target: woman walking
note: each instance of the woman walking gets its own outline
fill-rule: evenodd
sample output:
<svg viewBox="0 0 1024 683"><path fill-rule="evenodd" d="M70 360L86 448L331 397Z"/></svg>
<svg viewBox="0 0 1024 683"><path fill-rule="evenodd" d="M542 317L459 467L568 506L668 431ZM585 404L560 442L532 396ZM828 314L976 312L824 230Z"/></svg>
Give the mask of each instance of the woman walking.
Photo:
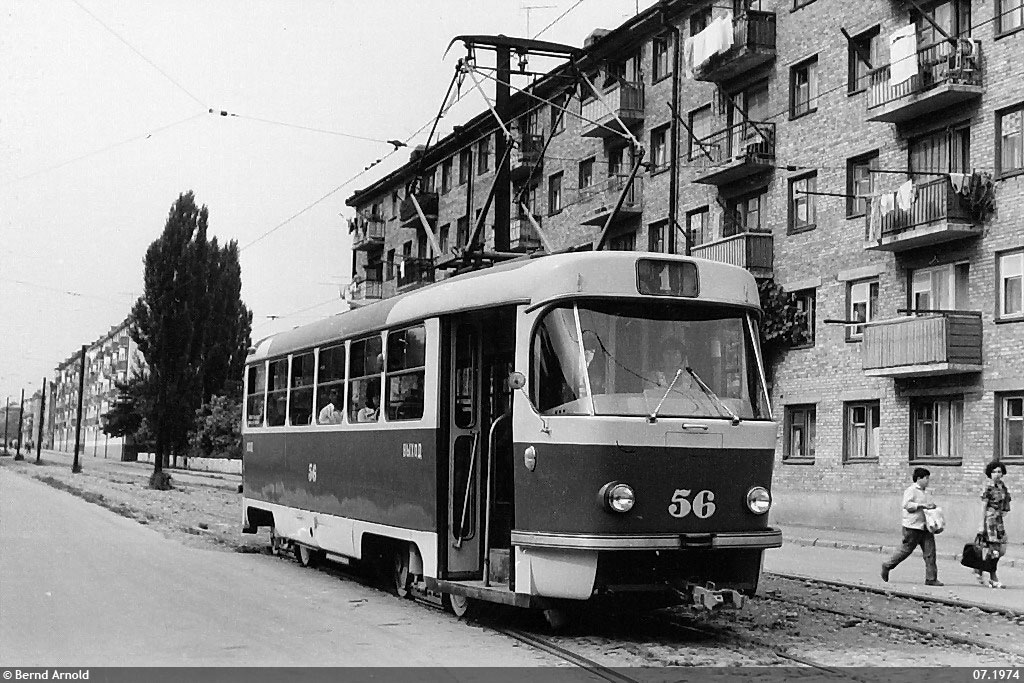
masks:
<svg viewBox="0 0 1024 683"><path fill-rule="evenodd" d="M1005 484L1002 480L1007 471L1004 464L994 460L985 467L985 474L990 479L981 496L984 502L984 516L983 527L979 535L984 539L983 556L987 561L990 574L990 582L984 579L982 570L975 570L977 581L982 585L988 585L993 588L1006 588L997 578L997 561L1006 553L1007 541L1003 518L1010 510L1011 497Z"/></svg>

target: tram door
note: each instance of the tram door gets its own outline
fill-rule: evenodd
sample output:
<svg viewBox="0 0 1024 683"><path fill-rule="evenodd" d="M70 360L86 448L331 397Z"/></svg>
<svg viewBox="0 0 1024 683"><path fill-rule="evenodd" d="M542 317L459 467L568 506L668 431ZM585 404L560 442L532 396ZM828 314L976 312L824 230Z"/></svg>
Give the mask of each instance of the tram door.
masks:
<svg viewBox="0 0 1024 683"><path fill-rule="evenodd" d="M490 453L491 425L509 408L511 399L506 380L514 359L515 308L463 314L453 320L450 334L449 451L448 494L447 577L451 579L482 579L483 558L485 537L491 548L507 548L512 521L510 482L511 474L505 462L511 455L511 431L506 420L494 428L495 454ZM489 499L492 510L490 533L485 534L484 527L489 517L485 508ZM491 495L487 496L486 485L489 468L491 472Z"/></svg>

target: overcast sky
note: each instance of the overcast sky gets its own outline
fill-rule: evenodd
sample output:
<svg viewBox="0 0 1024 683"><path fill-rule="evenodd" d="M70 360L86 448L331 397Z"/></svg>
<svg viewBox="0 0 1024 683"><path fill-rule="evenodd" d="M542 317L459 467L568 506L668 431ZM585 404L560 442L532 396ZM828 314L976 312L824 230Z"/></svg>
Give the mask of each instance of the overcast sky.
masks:
<svg viewBox="0 0 1024 683"><path fill-rule="evenodd" d="M209 206L211 234L223 242L237 240L241 248L243 299L254 313L254 339L345 309L339 293L352 271L344 199L408 159L408 149L385 158L393 148L381 140L407 139L434 117L463 49L442 56L451 36L470 33L527 35L527 7L531 5L529 35L535 35L568 9L569 13L542 34L543 39L579 46L594 27L612 28L653 2L629 0L347 0L0 0L0 400L37 390L56 365L124 319L141 291L143 255L164 226L170 205L182 191L193 190L199 203ZM467 79L461 104L444 120L445 130L486 106ZM230 117L208 114L210 108L238 114ZM352 180L368 166L383 157L385 161Z"/></svg>

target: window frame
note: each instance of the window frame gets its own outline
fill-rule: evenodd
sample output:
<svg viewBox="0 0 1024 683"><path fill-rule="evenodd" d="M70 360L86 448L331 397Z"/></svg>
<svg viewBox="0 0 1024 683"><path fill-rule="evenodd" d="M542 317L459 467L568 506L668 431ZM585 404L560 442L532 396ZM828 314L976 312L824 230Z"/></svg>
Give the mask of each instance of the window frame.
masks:
<svg viewBox="0 0 1024 683"><path fill-rule="evenodd" d="M377 418L379 422L383 416L385 422L405 422L422 420L426 412L426 372L428 335L425 323L421 322L397 329L388 331L384 344L383 383L384 403L378 405ZM392 399L391 384L393 379L398 378L401 384L401 378L419 375L420 402L418 414L408 417L397 417L398 411L402 408L401 404L396 410L396 416L392 418ZM419 330L422 334L422 364L406 365L405 360L399 361L397 354L392 352L392 342L401 338L406 340L408 332ZM403 363L399 366L393 366L397 362ZM407 341L405 345L408 350L409 345Z"/></svg>
<svg viewBox="0 0 1024 683"><path fill-rule="evenodd" d="M561 212L564 206L563 189L563 171L552 174L548 177L548 215L552 216Z"/></svg>
<svg viewBox="0 0 1024 683"><path fill-rule="evenodd" d="M846 219L864 217L867 213L868 199L873 193L875 184L874 180L875 174L869 171L878 168L879 156L878 149L847 159L846 187L848 196L846 200ZM861 199L854 198L857 193L857 185L862 179L855 178L855 171L859 168L867 168L868 194Z"/></svg>
<svg viewBox="0 0 1024 683"><path fill-rule="evenodd" d="M649 242L648 243L648 251L654 253L668 253L669 242L668 223L668 219L661 219L648 225Z"/></svg>
<svg viewBox="0 0 1024 683"><path fill-rule="evenodd" d="M468 148L460 151L459 156L459 185L467 184L472 179L472 150Z"/></svg>
<svg viewBox="0 0 1024 683"><path fill-rule="evenodd" d="M1007 421L1007 402L1012 401L1020 401L1022 413L1020 417L1012 416L1013 421L1022 423L1020 429L1024 431L1024 389L1015 391L996 392L995 419L995 436L993 440L994 450L994 459L1000 462L1014 464L1024 464L1024 453L1009 455L1006 442L1008 436Z"/></svg>
<svg viewBox="0 0 1024 683"><path fill-rule="evenodd" d="M490 155L490 145L491 135L486 135L477 142L477 176L484 175L490 171L489 163Z"/></svg>
<svg viewBox="0 0 1024 683"><path fill-rule="evenodd" d="M594 173L596 166L596 155L579 161L578 173L579 189L589 188L595 184L596 180Z"/></svg>
<svg viewBox="0 0 1024 683"><path fill-rule="evenodd" d="M880 280L876 277L847 282L847 303L846 310L847 320L854 320L853 308L855 304L862 300L854 298L855 291L858 287L867 286L867 296L863 301L865 305L865 320L860 323L846 325L846 342L858 342L863 340L864 334L863 325L877 319L877 311L880 292ZM861 331L855 331L859 325Z"/></svg>
<svg viewBox="0 0 1024 683"><path fill-rule="evenodd" d="M961 465L963 461L965 404L964 395L912 397L909 403L909 464ZM918 455L918 422L917 410L927 404L934 411L928 421L933 431L941 429L941 421L939 417L939 411L934 409L939 404L948 404L947 409L948 420L946 437L950 453L948 455L934 454ZM958 440L954 445L954 406L958 406L956 411L959 421ZM941 438L941 434L934 434L933 439L933 447L937 450ZM954 446L956 451L953 455Z"/></svg>
<svg viewBox="0 0 1024 683"><path fill-rule="evenodd" d="M816 404L790 404L784 407L784 427L782 460L784 464L814 464L816 454ZM806 435L804 439L805 445L809 446L809 452L799 453L794 453L793 446L793 430L798 424ZM799 424L794 418L801 417Z"/></svg>
<svg viewBox="0 0 1024 683"><path fill-rule="evenodd" d="M843 464L864 463L875 463L879 461L879 440L876 436L875 429L880 434L881 421L880 402L877 398L867 400L849 401L843 402ZM865 434L864 442L865 450L864 455L850 453L853 446L853 430L858 426L852 420L856 410L865 410L864 426ZM873 416L876 421L873 426L868 427ZM870 445L874 445L874 454L870 452Z"/></svg>
<svg viewBox="0 0 1024 683"><path fill-rule="evenodd" d="M338 389L341 399L339 410L344 418L346 395L347 394L349 365L348 360L348 344L342 341L334 343L329 343L317 348L315 357L316 369L314 380L315 391L314 395L313 424L319 424L319 415L327 403L321 401L322 397L329 396L331 389ZM325 380L323 372L323 363L337 351L340 351L341 374L339 378L336 374Z"/></svg>
<svg viewBox="0 0 1024 683"><path fill-rule="evenodd" d="M814 55L792 66L790 70L789 95L790 105L789 110L791 121L811 114L817 111L819 94L818 79L818 55ZM798 90L797 78L799 73L806 70L807 88L806 109L799 109Z"/></svg>
<svg viewBox="0 0 1024 683"><path fill-rule="evenodd" d="M817 171L794 176L788 180L788 226L787 233L791 235L816 229L816 195L812 194L800 195L806 199L802 200L796 195L799 185L804 183L806 192L817 192ZM799 211L798 202L806 201L807 217L813 219L797 225Z"/></svg>
<svg viewBox="0 0 1024 683"><path fill-rule="evenodd" d="M686 219L686 237L689 242L691 248L715 241L711 224L710 215L710 205L706 205L686 211ZM703 223L700 236L709 238L698 242L694 238L695 234L691 220L698 215L703 216Z"/></svg>
<svg viewBox="0 0 1024 683"><path fill-rule="evenodd" d="M713 134L714 120L711 103L708 103L688 111L688 126L690 133L688 137L688 161L695 161L698 157L704 158L700 145L696 144L698 140L701 140ZM706 136L698 137L697 133L704 131L697 131L697 126L694 119L705 114L708 116L708 131Z"/></svg>
<svg viewBox="0 0 1024 683"><path fill-rule="evenodd" d="M665 34L663 35L654 37L652 41L652 84L660 81L672 75L672 64L670 47L671 43L671 34Z"/></svg>
<svg viewBox="0 0 1024 683"><path fill-rule="evenodd" d="M651 142L651 175L655 175L670 169L670 157L668 148L670 124L665 124L651 130L650 136ZM659 163L659 156L663 157L661 163Z"/></svg>
<svg viewBox="0 0 1024 683"><path fill-rule="evenodd" d="M995 253L996 270L996 285L997 289L995 322L1003 322L1020 321L1024 320L1024 247ZM1010 258L1018 261L1017 267L1011 277L1019 280L1018 289L1021 293L1018 311L1009 314L1005 313L1006 307L1006 263Z"/></svg>
<svg viewBox="0 0 1024 683"><path fill-rule="evenodd" d="M995 111L995 145L994 143L996 179L1002 179L1024 174L1024 100L1014 105L1000 109ZM1006 116L1016 114L1020 119L1020 126L1018 133L1020 140L1020 158L1017 162L1021 165L1008 169L1004 169L1003 130L1003 122Z"/></svg>
<svg viewBox="0 0 1024 683"><path fill-rule="evenodd" d="M454 157L450 157L442 161L441 168L441 190L442 194L447 194L453 189L452 181L454 161Z"/></svg>
<svg viewBox="0 0 1024 683"><path fill-rule="evenodd" d="M791 347L794 349L804 349L814 347L816 342L815 328L816 322L816 288L807 288L792 292L797 308L802 312L807 313L807 322L805 328L805 332L808 340L806 343Z"/></svg>
<svg viewBox="0 0 1024 683"><path fill-rule="evenodd" d="M848 79L847 94L852 96L867 91L869 84L871 71L880 67L881 63L873 63L870 68L864 63L854 45L866 50L869 57L874 60L880 60L879 52L881 43L880 30L880 25L876 25L852 37L848 44ZM862 64L866 70L862 76L858 74ZM867 45L863 44L866 39Z"/></svg>
<svg viewBox="0 0 1024 683"><path fill-rule="evenodd" d="M1024 0L1011 0L1018 4L1009 11L1004 11L1004 5L1008 0L995 0L994 6L995 18L995 35L996 39L1013 34L1024 29ZM1020 14L1020 23L1015 27L1008 29L1003 29L1003 17L1015 10Z"/></svg>
<svg viewBox="0 0 1024 683"><path fill-rule="evenodd" d="M372 424L368 422L360 423L354 418L359 409L354 406L355 396L353 390L353 385L358 382L366 382L370 387L376 380L377 416L377 421L380 420L382 398L384 383L384 371L387 366L386 352L387 348L384 338L380 333L375 333L348 340L346 354L346 372L344 402L345 424ZM353 366L357 359L355 347L360 344L369 343L376 340L378 350L379 367L376 372L367 372L364 364L362 374L356 375ZM362 352L362 361L366 361L365 348Z"/></svg>

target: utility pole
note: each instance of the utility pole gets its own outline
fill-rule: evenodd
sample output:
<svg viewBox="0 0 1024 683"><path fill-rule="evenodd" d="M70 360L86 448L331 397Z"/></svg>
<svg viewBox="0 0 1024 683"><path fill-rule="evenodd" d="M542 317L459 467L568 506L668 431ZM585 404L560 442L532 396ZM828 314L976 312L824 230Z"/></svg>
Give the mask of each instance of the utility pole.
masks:
<svg viewBox="0 0 1024 683"><path fill-rule="evenodd" d="M41 382L41 394L39 416L39 421L38 436L36 444L36 457L35 464L41 464L41 446L44 434L44 422L46 398L47 380L45 376Z"/></svg>
<svg viewBox="0 0 1024 683"><path fill-rule="evenodd" d="M3 453L6 454L8 447L8 433L9 413L10 397L6 396L5 411L4 410L5 417L4 440L3 445Z"/></svg>
<svg viewBox="0 0 1024 683"><path fill-rule="evenodd" d="M24 460L24 456L21 454L22 436L24 405L24 388L22 388L19 410L19 414L17 438L16 454L14 460L19 461Z"/></svg>
<svg viewBox="0 0 1024 683"><path fill-rule="evenodd" d="M80 369L76 425L75 444L72 468L72 473L81 473L81 466L79 460L80 438L81 423L83 403L84 385L85 369L87 345L82 345L80 356Z"/></svg>

